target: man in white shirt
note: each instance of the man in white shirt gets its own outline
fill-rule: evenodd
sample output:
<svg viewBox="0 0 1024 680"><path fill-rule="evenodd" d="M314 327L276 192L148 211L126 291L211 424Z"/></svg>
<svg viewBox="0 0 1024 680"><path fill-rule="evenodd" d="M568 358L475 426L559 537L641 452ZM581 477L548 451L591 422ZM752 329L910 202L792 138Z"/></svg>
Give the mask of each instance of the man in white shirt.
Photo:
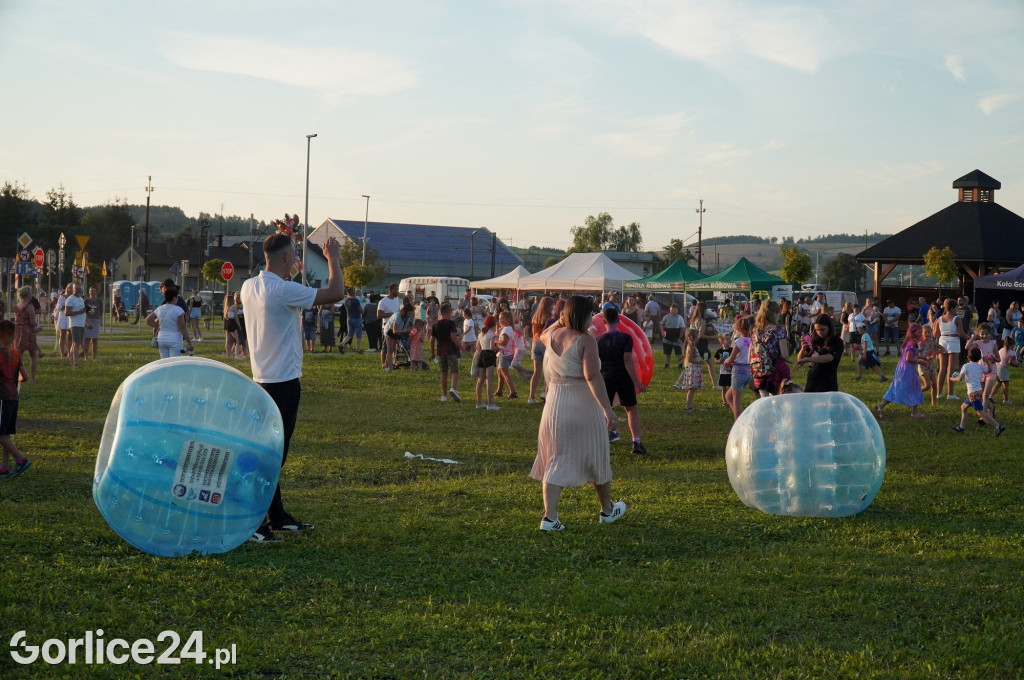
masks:
<svg viewBox="0 0 1024 680"><path fill-rule="evenodd" d="M882 320L883 324L881 341L886 347L886 356L890 351L890 346L895 345L897 356L901 353L899 342L899 320L902 312L900 308L894 304L893 300L888 300L887 305L882 311Z"/></svg>
<svg viewBox="0 0 1024 680"><path fill-rule="evenodd" d="M68 284L64 304L64 314L67 321L70 346L69 353L69 361L71 366L78 367L78 354L84 351L84 339L85 315L86 309L80 285L74 284Z"/></svg>
<svg viewBox="0 0 1024 680"><path fill-rule="evenodd" d="M382 324L387 322L387 320L401 309L402 305L402 301L398 296L398 284L390 283L388 289L388 294L379 300L377 310L377 319L382 321ZM393 351L388 352L388 342L381 342L381 367L386 370L394 368L395 359Z"/></svg>
<svg viewBox="0 0 1024 680"><path fill-rule="evenodd" d="M265 389L277 405L281 413L284 427L284 445L282 468L287 457L291 437L295 427L301 393L300 378L302 374L303 351L299 315L304 308L335 303L344 296L344 280L339 258L340 245L333 237L327 239L323 247L329 265L329 280L326 288L316 289L285 279L297 258L293 241L286 234L276 233L264 240L265 269L256 277L246 280L241 287L241 294L253 379ZM277 541L274 531L299 531L311 529L312 525L298 521L284 509L279 483L266 518L250 540L257 542Z"/></svg>

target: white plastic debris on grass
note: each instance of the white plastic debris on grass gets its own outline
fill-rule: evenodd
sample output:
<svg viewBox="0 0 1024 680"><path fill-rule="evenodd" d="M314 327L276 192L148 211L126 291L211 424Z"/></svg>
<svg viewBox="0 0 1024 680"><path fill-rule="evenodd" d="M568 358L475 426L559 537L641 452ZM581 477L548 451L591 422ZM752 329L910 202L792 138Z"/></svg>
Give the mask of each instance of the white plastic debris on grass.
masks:
<svg viewBox="0 0 1024 680"><path fill-rule="evenodd" d="M442 463L444 464L455 465L461 464L461 462L449 459L442 459L430 457L426 457L421 454L413 454L407 451L403 456L407 459L417 459L425 461L430 461Z"/></svg>

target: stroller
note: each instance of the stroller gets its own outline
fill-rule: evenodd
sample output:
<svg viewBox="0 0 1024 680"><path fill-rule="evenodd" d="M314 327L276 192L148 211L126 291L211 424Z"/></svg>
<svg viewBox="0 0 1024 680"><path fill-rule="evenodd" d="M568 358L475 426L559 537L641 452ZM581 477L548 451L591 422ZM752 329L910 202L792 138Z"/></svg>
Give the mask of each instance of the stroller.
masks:
<svg viewBox="0 0 1024 680"><path fill-rule="evenodd" d="M409 369L412 364L409 353L410 341L406 338L400 338L396 340L395 361L395 368L402 368Z"/></svg>
<svg viewBox="0 0 1024 680"><path fill-rule="evenodd" d="M114 322L128 322L128 311L121 297L114 300L111 312Z"/></svg>

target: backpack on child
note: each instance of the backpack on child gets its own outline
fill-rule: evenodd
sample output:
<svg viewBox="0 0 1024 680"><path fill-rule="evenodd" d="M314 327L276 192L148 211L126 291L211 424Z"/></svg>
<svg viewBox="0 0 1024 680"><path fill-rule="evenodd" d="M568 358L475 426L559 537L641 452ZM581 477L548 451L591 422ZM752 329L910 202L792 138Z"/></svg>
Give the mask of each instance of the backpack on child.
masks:
<svg viewBox="0 0 1024 680"><path fill-rule="evenodd" d="M751 341L749 352L749 361L752 378L764 378L773 374L775 368L774 361L769 350L768 342L772 334L770 330L755 333Z"/></svg>

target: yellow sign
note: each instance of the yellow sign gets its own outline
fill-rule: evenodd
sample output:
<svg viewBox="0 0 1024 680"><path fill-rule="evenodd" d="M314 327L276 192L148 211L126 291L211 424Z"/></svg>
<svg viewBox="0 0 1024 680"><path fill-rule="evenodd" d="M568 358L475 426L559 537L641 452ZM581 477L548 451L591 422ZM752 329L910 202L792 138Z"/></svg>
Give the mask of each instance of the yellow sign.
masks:
<svg viewBox="0 0 1024 680"><path fill-rule="evenodd" d="M32 242L32 238L25 232L19 237L18 241L22 248L27 248L30 243Z"/></svg>
<svg viewBox="0 0 1024 680"><path fill-rule="evenodd" d="M82 251L80 251L76 253L75 258L75 264L79 266L83 264L83 255Z"/></svg>
<svg viewBox="0 0 1024 680"><path fill-rule="evenodd" d="M87 235L76 235L76 239L79 246L80 250L84 250L87 244L91 237Z"/></svg>
<svg viewBox="0 0 1024 680"><path fill-rule="evenodd" d="M102 272L102 276L107 278L108 274L107 265L106 261L103 261Z"/></svg>

